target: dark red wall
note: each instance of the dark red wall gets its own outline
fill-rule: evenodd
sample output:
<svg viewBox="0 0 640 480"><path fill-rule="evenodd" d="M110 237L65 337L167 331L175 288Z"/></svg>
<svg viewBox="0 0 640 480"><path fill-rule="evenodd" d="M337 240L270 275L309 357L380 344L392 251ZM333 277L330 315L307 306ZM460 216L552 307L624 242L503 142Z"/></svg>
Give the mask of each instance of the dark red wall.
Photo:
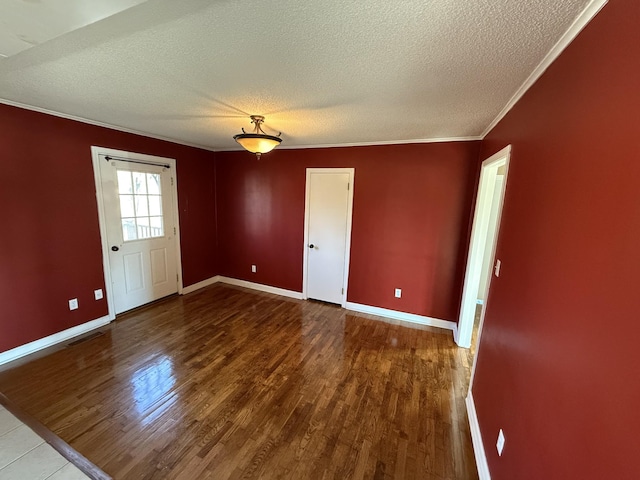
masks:
<svg viewBox="0 0 640 480"><path fill-rule="evenodd" d="M348 301L456 321L459 305L468 221L477 171L479 142L454 142L450 143L315 149L275 150L258 160L247 152L216 153L219 236L220 271L222 275L298 291L302 291L305 187L306 167L355 167L355 183ZM394 298L394 288L402 288L402 299ZM251 274L250 265L257 264L258 272Z"/></svg>
<svg viewBox="0 0 640 480"><path fill-rule="evenodd" d="M90 148L92 145L177 158L177 171L184 286L217 275L215 240L215 170L213 153L202 150L94 126L0 104L0 186L1 219L3 227L0 241L0 352L107 315L106 300L93 300L93 289L104 288L104 281L96 199ZM67 301L72 298L79 298L80 309L69 312Z"/></svg>
<svg viewBox="0 0 640 480"><path fill-rule="evenodd" d="M484 140L483 159L510 143L513 149L497 255L502 262L501 277L492 281L473 391L492 479L640 479L638 447L640 392L640 296L637 289L640 264L640 148L638 143L640 100L640 4L636 0L612 0ZM506 444L502 458L497 456L495 445L499 428L505 430Z"/></svg>

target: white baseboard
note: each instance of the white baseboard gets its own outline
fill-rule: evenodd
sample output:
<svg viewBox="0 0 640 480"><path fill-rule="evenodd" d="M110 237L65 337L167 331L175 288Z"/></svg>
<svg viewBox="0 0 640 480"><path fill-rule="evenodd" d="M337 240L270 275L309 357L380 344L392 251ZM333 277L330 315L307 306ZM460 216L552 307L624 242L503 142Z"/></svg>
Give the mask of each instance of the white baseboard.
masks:
<svg viewBox="0 0 640 480"><path fill-rule="evenodd" d="M185 295L218 282L219 282L221 277L218 275L204 280L188 286L182 289L182 295Z"/></svg>
<svg viewBox="0 0 640 480"><path fill-rule="evenodd" d="M298 299L303 299L303 295L302 292L297 292L267 285L260 284L248 281L236 279L228 277L220 276L218 281L222 283L243 287L278 295Z"/></svg>
<svg viewBox="0 0 640 480"><path fill-rule="evenodd" d="M413 314L377 307L349 302L346 302L344 306L348 310L390 318L427 326L437 327L453 331L455 333L457 330L457 324L454 322Z"/></svg>
<svg viewBox="0 0 640 480"><path fill-rule="evenodd" d="M465 400L470 427L473 446L478 473L480 480L491 480L490 473L486 457L475 406L471 390L470 390Z"/></svg>
<svg viewBox="0 0 640 480"><path fill-rule="evenodd" d="M239 286L259 291L297 299L303 299L303 294L300 292L293 291L267 285L252 282L218 275L184 288L183 289L182 294L186 294L191 293L197 290L219 282L231 285Z"/></svg>
<svg viewBox="0 0 640 480"><path fill-rule="evenodd" d="M455 336L457 329L457 324L454 322L423 316L377 307L349 302L345 302L344 308L357 312L375 315L413 323L427 326L431 326L445 329L453 331ZM296 299L304 299L303 293L238 279L218 275L189 286L183 289L183 294L187 294L210 285L218 282L247 288L268 293L279 295Z"/></svg>
<svg viewBox="0 0 640 480"><path fill-rule="evenodd" d="M4 352L0 353L0 365L5 364L54 345L68 340L72 338L86 333L90 331L108 324L111 321L108 315L100 318L68 329L15 348Z"/></svg>

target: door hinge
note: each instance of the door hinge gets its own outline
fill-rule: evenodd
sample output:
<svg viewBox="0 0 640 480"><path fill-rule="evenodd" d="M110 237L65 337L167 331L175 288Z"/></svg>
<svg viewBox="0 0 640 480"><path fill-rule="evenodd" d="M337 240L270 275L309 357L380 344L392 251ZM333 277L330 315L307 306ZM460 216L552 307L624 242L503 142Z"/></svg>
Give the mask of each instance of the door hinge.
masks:
<svg viewBox="0 0 640 480"><path fill-rule="evenodd" d="M176 280L178 283L179 279L179 275L177 272L176 276Z"/></svg>
<svg viewBox="0 0 640 480"><path fill-rule="evenodd" d="M172 187L174 184L174 178L172 177L170 178L171 184Z"/></svg>
<svg viewBox="0 0 640 480"><path fill-rule="evenodd" d="M347 185L347 189L349 192L350 187L350 183L348 183Z"/></svg>
<svg viewBox="0 0 640 480"><path fill-rule="evenodd" d="M176 227L173 227L174 235L176 235Z"/></svg>
<svg viewBox="0 0 640 480"><path fill-rule="evenodd" d="M344 288L342 288L341 291L342 294L344 294Z"/></svg>

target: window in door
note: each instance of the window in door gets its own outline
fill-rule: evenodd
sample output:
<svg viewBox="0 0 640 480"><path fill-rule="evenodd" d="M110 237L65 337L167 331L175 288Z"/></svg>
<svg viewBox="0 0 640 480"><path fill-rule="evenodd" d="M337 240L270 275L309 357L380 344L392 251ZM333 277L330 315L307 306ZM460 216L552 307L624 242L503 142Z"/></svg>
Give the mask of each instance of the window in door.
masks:
<svg viewBox="0 0 640 480"><path fill-rule="evenodd" d="M161 174L140 172L126 170L117 170L117 177L123 238L124 242L157 237L162 237L164 234L162 205Z"/></svg>

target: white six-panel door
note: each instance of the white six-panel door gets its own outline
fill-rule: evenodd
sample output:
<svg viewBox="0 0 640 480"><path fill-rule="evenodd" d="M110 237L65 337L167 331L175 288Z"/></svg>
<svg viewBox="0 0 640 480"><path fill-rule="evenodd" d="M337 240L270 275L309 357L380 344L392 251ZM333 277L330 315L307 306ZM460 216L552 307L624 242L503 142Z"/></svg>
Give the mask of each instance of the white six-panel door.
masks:
<svg viewBox="0 0 640 480"><path fill-rule="evenodd" d="M348 256L350 237L351 213L353 178L353 169L307 169L306 239L305 297L339 304L343 304L346 297L346 287L348 271Z"/></svg>
<svg viewBox="0 0 640 480"><path fill-rule="evenodd" d="M164 166L105 159L100 155L99 160L103 203L111 281L111 291L116 315L123 312L177 292L178 286L175 219L173 205L172 171Z"/></svg>

